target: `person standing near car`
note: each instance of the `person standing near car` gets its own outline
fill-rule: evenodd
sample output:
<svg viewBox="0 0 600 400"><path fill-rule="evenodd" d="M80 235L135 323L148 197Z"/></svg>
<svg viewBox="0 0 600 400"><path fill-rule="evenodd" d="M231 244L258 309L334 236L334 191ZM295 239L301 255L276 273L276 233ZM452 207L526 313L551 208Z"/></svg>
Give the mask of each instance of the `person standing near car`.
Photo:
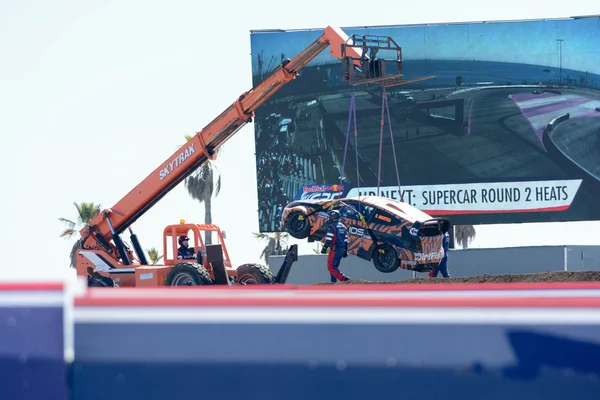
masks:
<svg viewBox="0 0 600 400"><path fill-rule="evenodd" d="M437 277L438 272L440 272L444 278L450 278L449 274L447 264L449 244L449 235L447 231L443 237L443 243L444 255L441 261L437 267L429 273L429 277Z"/></svg>
<svg viewBox="0 0 600 400"><path fill-rule="evenodd" d="M342 258L347 257L348 241L347 230L345 226L340 220L340 213L336 210L329 211L329 225L327 229L324 246L321 250L321 254L326 254L328 249L330 249L327 260L327 268L330 274L331 282L334 283L338 281L349 281L350 279L344 274L340 272L339 267Z"/></svg>

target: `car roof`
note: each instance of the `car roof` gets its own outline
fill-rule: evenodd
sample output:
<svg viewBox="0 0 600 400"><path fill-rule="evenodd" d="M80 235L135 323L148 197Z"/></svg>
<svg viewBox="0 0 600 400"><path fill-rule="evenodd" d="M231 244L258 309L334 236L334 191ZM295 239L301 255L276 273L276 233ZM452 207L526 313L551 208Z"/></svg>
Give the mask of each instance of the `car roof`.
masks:
<svg viewBox="0 0 600 400"><path fill-rule="evenodd" d="M367 204L383 210L395 215L398 215L409 221L423 221L433 218L426 213L407 203L403 202L397 200L379 196L357 196L355 197L348 197L347 200L357 200L364 204Z"/></svg>
<svg viewBox="0 0 600 400"><path fill-rule="evenodd" d="M397 200L379 196L354 196L335 199L341 201L351 200L358 201L363 204L369 205L385 211L411 222L418 221L422 222L426 220L432 219L432 217L426 213L407 203L401 202ZM305 200L295 200L306 204L323 205L331 201L331 199L309 199ZM289 203L286 207L289 207Z"/></svg>

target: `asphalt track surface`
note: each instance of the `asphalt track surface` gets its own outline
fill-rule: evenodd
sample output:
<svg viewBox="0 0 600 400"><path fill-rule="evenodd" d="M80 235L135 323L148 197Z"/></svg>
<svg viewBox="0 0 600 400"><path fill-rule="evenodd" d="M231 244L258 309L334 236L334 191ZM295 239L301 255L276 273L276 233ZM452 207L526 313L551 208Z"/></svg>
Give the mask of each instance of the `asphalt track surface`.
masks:
<svg viewBox="0 0 600 400"><path fill-rule="evenodd" d="M596 111L594 115L581 118L576 118L567 120L558 124L552 133L551 137L557 148L563 152L569 159L595 177L600 181L600 111Z"/></svg>

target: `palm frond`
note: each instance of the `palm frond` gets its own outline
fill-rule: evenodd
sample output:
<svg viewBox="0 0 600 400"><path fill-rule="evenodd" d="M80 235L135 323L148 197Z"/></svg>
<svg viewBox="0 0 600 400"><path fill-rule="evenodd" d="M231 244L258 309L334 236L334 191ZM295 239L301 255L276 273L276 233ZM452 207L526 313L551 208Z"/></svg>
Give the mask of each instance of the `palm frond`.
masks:
<svg viewBox="0 0 600 400"><path fill-rule="evenodd" d="M82 203L73 202L74 205L77 211L77 222L66 218L60 217L58 218L60 222L64 223L67 227L61 232L59 237L69 238L78 232L77 226L87 224L101 212L102 206L93 202L80 202ZM82 247L83 243L82 239L80 237L74 244L70 253L70 268L76 268L76 252L78 248Z"/></svg>
<svg viewBox="0 0 600 400"><path fill-rule="evenodd" d="M217 196L219 195L221 188L221 175L219 172L217 181L215 184L214 195Z"/></svg>
<svg viewBox="0 0 600 400"><path fill-rule="evenodd" d="M283 232L279 231L274 233L276 239L278 240L285 241L288 239L289 239L289 235L287 232Z"/></svg>
<svg viewBox="0 0 600 400"><path fill-rule="evenodd" d="M76 224L76 223L68 219L61 217L57 218L62 222L69 226L70 228L74 228Z"/></svg>
<svg viewBox="0 0 600 400"><path fill-rule="evenodd" d="M76 231L75 229L76 223L72 221L65 218L59 217L59 221L63 222L67 226L60 235L59 237L65 237L70 238Z"/></svg>
<svg viewBox="0 0 600 400"><path fill-rule="evenodd" d="M154 246L153 248L147 249L147 252L152 264L157 264L163 257L163 255L160 255L158 249L157 250Z"/></svg>
<svg viewBox="0 0 600 400"><path fill-rule="evenodd" d="M455 227L455 239L458 244L464 249L468 248L468 247L472 241L476 236L476 231L474 225L459 225Z"/></svg>
<svg viewBox="0 0 600 400"><path fill-rule="evenodd" d="M264 233L257 233L253 232L253 235L254 233L256 239L270 239L269 235Z"/></svg>
<svg viewBox="0 0 600 400"><path fill-rule="evenodd" d="M78 213L78 222L81 224L87 224L101 212L101 204L96 204L92 202L86 202L78 203L74 203Z"/></svg>
<svg viewBox="0 0 600 400"><path fill-rule="evenodd" d="M70 255L70 267L74 269L76 268L76 256L77 256L76 252L82 245L83 244L82 239L78 239L74 244L71 250Z"/></svg>
<svg viewBox="0 0 600 400"><path fill-rule="evenodd" d="M65 237L69 238L77 232L77 230L73 229L65 229L60 235L59 237Z"/></svg>
<svg viewBox="0 0 600 400"><path fill-rule="evenodd" d="M267 263L268 257L268 246L264 248L263 249L261 253L260 258L266 261Z"/></svg>
<svg viewBox="0 0 600 400"><path fill-rule="evenodd" d="M212 177L205 164L197 170L189 177L185 180L185 185L189 195L195 200L199 201L200 203L204 203L210 196L212 198L213 182L211 181Z"/></svg>
<svg viewBox="0 0 600 400"><path fill-rule="evenodd" d="M82 213L82 206L76 202L74 202L74 206L76 207L77 211L78 219L79 223L82 223L81 219Z"/></svg>

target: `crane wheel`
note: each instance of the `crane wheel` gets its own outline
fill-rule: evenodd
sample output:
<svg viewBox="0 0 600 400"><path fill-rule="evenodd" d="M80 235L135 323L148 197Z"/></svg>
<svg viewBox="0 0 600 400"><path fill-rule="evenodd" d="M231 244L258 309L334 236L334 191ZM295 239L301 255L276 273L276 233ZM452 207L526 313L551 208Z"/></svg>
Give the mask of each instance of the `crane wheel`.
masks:
<svg viewBox="0 0 600 400"><path fill-rule="evenodd" d="M174 265L169 272L165 280L165 286L189 286L212 285L213 282L207 270L200 264L193 262L185 262Z"/></svg>
<svg viewBox="0 0 600 400"><path fill-rule="evenodd" d="M110 278L99 275L95 276L90 276L88 277L88 281L87 283L88 287L118 287L118 286L114 280Z"/></svg>
<svg viewBox="0 0 600 400"><path fill-rule="evenodd" d="M270 284L274 282L274 277L272 273L269 268L263 265L257 264L243 264L237 268L237 277L236 282L243 285L254 284Z"/></svg>

